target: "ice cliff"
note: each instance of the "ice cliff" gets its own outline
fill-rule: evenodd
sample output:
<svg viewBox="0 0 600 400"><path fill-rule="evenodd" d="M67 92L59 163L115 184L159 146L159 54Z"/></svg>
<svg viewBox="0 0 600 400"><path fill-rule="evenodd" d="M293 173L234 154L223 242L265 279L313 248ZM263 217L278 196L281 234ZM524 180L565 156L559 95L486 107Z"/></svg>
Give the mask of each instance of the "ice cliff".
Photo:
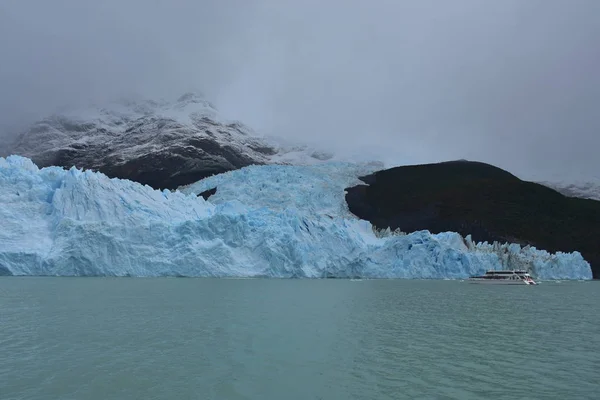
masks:
<svg viewBox="0 0 600 400"><path fill-rule="evenodd" d="M348 212L344 199L344 188L357 183L357 176L371 172L373 166L356 164L330 163L312 166L252 166L208 178L177 191L159 191L128 180L111 179L100 173L55 167L39 168L26 158L11 156L0 160L0 274L11 275L206 276L233 277L354 277L377 278L463 278L489 269L506 267L530 269L539 279L592 279L590 265L577 253L553 255L533 248L521 248L516 245L476 244L456 233L431 234L425 230L409 234L375 234L370 223L356 218ZM206 201L197 193L217 187L217 192Z"/></svg>

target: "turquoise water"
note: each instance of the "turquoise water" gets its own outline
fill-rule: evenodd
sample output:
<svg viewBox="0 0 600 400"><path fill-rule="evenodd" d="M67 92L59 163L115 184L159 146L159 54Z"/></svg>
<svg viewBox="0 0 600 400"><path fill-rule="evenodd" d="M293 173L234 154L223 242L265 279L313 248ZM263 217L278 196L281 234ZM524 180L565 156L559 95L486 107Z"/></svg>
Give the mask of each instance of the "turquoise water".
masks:
<svg viewBox="0 0 600 400"><path fill-rule="evenodd" d="M544 283L536 287L472 285L465 282L393 280L369 281L329 280L229 280L203 279L29 278L0 278L0 399L483 399L600 399L600 284L596 282Z"/></svg>

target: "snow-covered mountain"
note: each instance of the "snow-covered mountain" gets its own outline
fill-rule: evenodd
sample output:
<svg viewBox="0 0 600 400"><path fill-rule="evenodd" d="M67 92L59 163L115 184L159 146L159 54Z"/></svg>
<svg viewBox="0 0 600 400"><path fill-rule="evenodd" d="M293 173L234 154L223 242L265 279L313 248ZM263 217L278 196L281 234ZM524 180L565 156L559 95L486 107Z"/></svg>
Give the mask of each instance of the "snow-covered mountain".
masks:
<svg viewBox="0 0 600 400"><path fill-rule="evenodd" d="M540 183L546 186L554 189L566 196L573 197L596 200L600 200L600 180L596 181L577 182L555 181L545 181Z"/></svg>
<svg viewBox="0 0 600 400"><path fill-rule="evenodd" d="M108 176L128 179L162 189L167 188L172 189L195 182L208 176L254 164L258 165L275 163L312 164L332 159L334 155L307 146L284 142L274 138L260 137L241 122L224 120L212 104L200 95L188 92L174 102L160 101L132 101L124 100L101 107L89 107L64 111L48 117L36 123L18 137L15 143L7 148L3 155L17 154L30 158L40 167L50 166L75 167L100 171Z"/></svg>
<svg viewBox="0 0 600 400"><path fill-rule="evenodd" d="M592 279L590 264L577 252L551 254L545 251L517 245L477 244L457 233L447 232L437 234L421 231L408 234L375 232L368 221L360 220L349 213L344 200L344 189L359 182L357 177L373 172L373 165L333 162L309 166L251 166L205 179L176 192L156 190L128 180L110 179L101 173L54 167L39 169L28 158L13 156L6 159L0 158L0 275L49 275L270 277L463 278L490 269L515 268L531 270L539 279ZM217 192L206 201L197 193L215 188Z"/></svg>

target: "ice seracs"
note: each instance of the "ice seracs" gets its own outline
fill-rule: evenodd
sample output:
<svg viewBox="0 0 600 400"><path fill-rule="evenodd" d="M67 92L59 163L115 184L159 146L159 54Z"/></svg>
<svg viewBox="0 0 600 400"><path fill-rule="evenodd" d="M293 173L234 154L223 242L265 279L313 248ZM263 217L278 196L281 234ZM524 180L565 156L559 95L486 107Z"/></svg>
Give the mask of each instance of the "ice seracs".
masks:
<svg viewBox="0 0 600 400"><path fill-rule="evenodd" d="M207 178L180 191L158 190L128 180L110 179L101 173L56 167L39 168L30 160L16 155L0 159L0 275L129 276L299 277L386 278L466 278L495 268L527 269L541 279L591 279L591 268L579 253L551 254L532 248L474 243L456 233L449 232L434 234L424 231L407 234L381 233L376 235L370 223L352 216L345 205L343 191L374 165L341 163L329 163L312 166L288 166L280 165L252 166ZM206 201L198 193L215 187L217 192Z"/></svg>

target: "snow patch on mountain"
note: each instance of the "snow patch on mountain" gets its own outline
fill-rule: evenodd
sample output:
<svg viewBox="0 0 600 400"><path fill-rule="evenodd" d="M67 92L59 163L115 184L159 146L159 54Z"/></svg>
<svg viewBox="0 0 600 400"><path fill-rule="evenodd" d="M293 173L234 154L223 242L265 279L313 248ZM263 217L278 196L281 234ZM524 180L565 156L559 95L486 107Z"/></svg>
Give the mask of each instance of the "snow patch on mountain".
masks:
<svg viewBox="0 0 600 400"><path fill-rule="evenodd" d="M554 189L566 196L586 199L599 200L600 202L600 180L596 180L592 181L545 181L540 183L546 186Z"/></svg>

